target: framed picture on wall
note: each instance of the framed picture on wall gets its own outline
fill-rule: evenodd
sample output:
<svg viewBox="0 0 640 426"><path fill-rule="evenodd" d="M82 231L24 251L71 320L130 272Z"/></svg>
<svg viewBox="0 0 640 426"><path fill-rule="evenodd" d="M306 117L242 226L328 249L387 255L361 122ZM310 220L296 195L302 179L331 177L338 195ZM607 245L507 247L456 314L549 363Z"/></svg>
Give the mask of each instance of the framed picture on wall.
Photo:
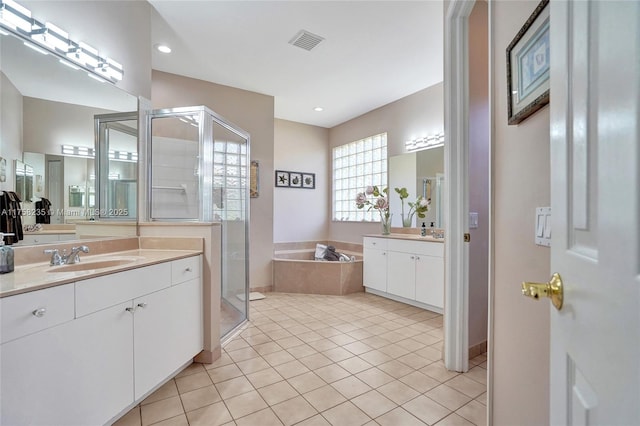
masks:
<svg viewBox="0 0 640 426"><path fill-rule="evenodd" d="M508 112L508 125L518 124L549 103L550 97L549 83L550 67L550 51L549 0L542 0L506 49L507 58Z"/></svg>
<svg viewBox="0 0 640 426"><path fill-rule="evenodd" d="M289 172L276 170L275 173L275 186L278 187L289 187L290 185L290 179Z"/></svg>
<svg viewBox="0 0 640 426"><path fill-rule="evenodd" d="M308 189L314 189L315 187L315 174L313 173L303 173L302 176L302 187Z"/></svg>
<svg viewBox="0 0 640 426"><path fill-rule="evenodd" d="M296 188L301 188L302 186L302 173L296 172L291 172L289 173L290 181L290 186Z"/></svg>

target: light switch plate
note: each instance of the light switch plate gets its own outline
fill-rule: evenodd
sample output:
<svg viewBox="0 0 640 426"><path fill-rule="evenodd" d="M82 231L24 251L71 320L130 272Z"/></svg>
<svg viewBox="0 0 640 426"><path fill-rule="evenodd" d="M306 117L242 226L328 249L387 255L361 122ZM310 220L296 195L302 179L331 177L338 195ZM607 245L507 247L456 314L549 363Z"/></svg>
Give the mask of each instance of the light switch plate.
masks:
<svg viewBox="0 0 640 426"><path fill-rule="evenodd" d="M469 227L470 229L474 229L478 228L478 213L476 212L470 212L469 215Z"/></svg>
<svg viewBox="0 0 640 426"><path fill-rule="evenodd" d="M551 207L537 207L536 210L536 215L534 232L535 244L543 246L550 247L551 243Z"/></svg>

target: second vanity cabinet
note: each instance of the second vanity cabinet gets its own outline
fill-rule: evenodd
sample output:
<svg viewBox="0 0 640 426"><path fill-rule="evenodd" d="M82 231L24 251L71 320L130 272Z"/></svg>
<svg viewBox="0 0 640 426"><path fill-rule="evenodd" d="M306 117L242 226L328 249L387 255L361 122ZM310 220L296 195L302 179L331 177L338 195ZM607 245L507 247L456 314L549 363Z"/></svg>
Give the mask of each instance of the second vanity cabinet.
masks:
<svg viewBox="0 0 640 426"><path fill-rule="evenodd" d="M201 255L93 278L1 299L2 319L22 326L23 331L8 337L0 347L2 406L0 424L57 424L72 425L105 424L151 391L192 359L203 347ZM45 309L41 316L36 315L39 309ZM53 323L47 323L50 318L57 318Z"/></svg>
<svg viewBox="0 0 640 426"><path fill-rule="evenodd" d="M364 285L367 291L438 312L442 313L444 302L444 247L442 242L422 241L388 238L364 237L364 262L363 271Z"/></svg>

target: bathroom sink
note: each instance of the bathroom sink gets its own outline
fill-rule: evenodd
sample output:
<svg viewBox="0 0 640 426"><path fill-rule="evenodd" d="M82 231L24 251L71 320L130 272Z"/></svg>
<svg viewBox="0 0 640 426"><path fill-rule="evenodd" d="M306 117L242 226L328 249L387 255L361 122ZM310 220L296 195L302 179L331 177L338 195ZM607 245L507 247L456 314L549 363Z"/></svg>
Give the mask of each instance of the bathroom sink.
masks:
<svg viewBox="0 0 640 426"><path fill-rule="evenodd" d="M109 259L90 261L73 264L63 265L57 266L48 270L47 272L57 272L59 273L66 272L83 271L100 269L112 267L126 265L137 260L133 258L128 259L126 258L121 258L119 259Z"/></svg>

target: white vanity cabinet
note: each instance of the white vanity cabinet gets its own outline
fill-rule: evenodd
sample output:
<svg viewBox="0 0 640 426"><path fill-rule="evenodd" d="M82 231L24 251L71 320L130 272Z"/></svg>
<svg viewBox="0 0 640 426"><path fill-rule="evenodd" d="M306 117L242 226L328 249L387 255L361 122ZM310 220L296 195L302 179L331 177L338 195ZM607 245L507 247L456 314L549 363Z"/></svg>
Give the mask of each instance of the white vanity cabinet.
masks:
<svg viewBox="0 0 640 426"><path fill-rule="evenodd" d="M364 237L364 268L363 272L364 280L363 284L369 292L441 313L444 305L444 243L422 240L391 238ZM384 279L384 283L377 282L368 276ZM383 251L377 248L384 247Z"/></svg>
<svg viewBox="0 0 640 426"><path fill-rule="evenodd" d="M0 346L1 398L0 424L82 425L107 423L161 384L203 349L201 255L189 258L148 266L0 299L4 319L4 307L9 306L14 315L13 323L29 323L23 335L14 335ZM57 320L34 333L33 320L46 320L55 315ZM176 271L186 267L190 268L188 279L176 280ZM46 297L48 293L64 293L65 297ZM76 314L68 315L69 298ZM33 312L43 308L46 312L38 318Z"/></svg>

